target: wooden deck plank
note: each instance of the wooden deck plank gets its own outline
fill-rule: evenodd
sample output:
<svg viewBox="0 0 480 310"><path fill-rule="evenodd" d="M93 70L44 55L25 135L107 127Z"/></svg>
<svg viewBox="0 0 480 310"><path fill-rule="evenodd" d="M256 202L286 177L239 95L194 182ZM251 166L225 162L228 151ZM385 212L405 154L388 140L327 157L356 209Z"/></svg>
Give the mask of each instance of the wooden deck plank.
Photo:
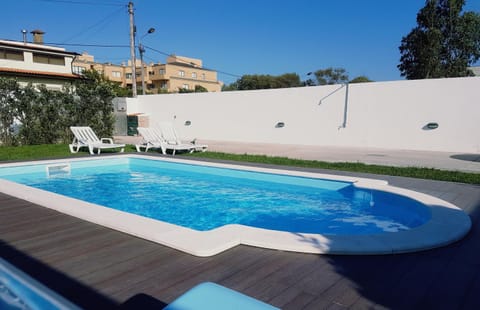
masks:
<svg viewBox="0 0 480 310"><path fill-rule="evenodd" d="M461 308L466 309L480 309L480 299L479 295L480 289L480 268L477 268L477 270L475 273L474 279L466 291L466 293L465 297L462 302L461 307Z"/></svg>
<svg viewBox="0 0 480 310"><path fill-rule="evenodd" d="M303 291L299 294L289 302L283 305L281 309L307 309L304 307L307 307L316 297L316 295L310 294Z"/></svg>
<svg viewBox="0 0 480 310"><path fill-rule="evenodd" d="M51 222L42 222L41 225L49 228L38 232L38 228L32 228L28 230L22 231L22 233L17 235L17 241L12 244L26 252L34 252L38 255L45 256L51 253L59 254L57 246L58 247L67 251L77 240L84 240L84 242L88 242L88 240L93 238L96 239L100 230L94 227L88 226L84 226L72 225L74 222L69 223L65 225L57 225ZM71 256L76 254L69 252L64 253L64 255ZM52 247L48 245L56 245L56 247ZM37 233L33 235L32 230Z"/></svg>
<svg viewBox="0 0 480 310"><path fill-rule="evenodd" d="M303 300L303 306L315 298L315 296L310 295L297 288L293 286L284 291L271 300L268 300L269 303L274 304L278 307L282 309L288 308L287 304L288 305L292 305L296 303L300 300ZM308 299L304 297L309 296Z"/></svg>
<svg viewBox="0 0 480 310"><path fill-rule="evenodd" d="M443 248L411 254L376 256L326 256L283 252L244 246L239 246L210 258L199 258L144 240L86 222L0 193L0 252L3 257L66 297L88 309L101 308L108 309L122 304L136 307L139 301L156 300L161 304L170 302L192 286L203 281L213 281L286 309L329 309L348 308L352 309L423 308L478 309L480 305L480 196L480 186L389 177L390 183L425 192L433 192L437 195L451 200L469 212L472 217L474 226L468 236L458 243Z"/></svg>
<svg viewBox="0 0 480 310"><path fill-rule="evenodd" d="M158 293L163 295L166 300L172 300L179 296L177 292L183 291L205 281L220 283L226 286L230 286L224 279L230 279L242 273L244 269L255 261L261 260L263 256L256 253L260 253L259 249L248 248L246 252L242 247L237 247L229 251L222 253L218 258L222 261L227 261L229 264L221 263L219 264L217 259L206 261L201 268L195 268L193 276L191 273L183 280L169 287Z"/></svg>

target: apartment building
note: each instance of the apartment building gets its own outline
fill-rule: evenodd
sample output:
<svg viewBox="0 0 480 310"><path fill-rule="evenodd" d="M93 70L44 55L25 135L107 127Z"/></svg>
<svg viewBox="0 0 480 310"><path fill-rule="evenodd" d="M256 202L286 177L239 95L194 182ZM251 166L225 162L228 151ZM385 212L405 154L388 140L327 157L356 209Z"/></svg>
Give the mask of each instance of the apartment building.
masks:
<svg viewBox="0 0 480 310"><path fill-rule="evenodd" d="M217 80L217 72L209 69L203 68L202 60L193 58L172 55L168 57L165 64L158 63L142 64L138 59L136 62L136 78L137 86L141 87L141 70L143 64L144 79L146 87L146 93L172 92L179 92L181 89L194 91L196 87L200 86L211 92L220 92L222 84ZM110 80L120 83L122 87L132 87L132 66L130 61L118 65L110 63L101 63L95 62L94 56L84 53L77 57L73 63L73 72L79 74L85 70L94 69L102 74Z"/></svg>
<svg viewBox="0 0 480 310"><path fill-rule="evenodd" d="M69 52L62 48L43 45L43 38L44 32L40 30L35 30L31 32L33 35L33 43L26 42L26 33L25 31L24 41L20 41L0 40L0 76L5 77L15 77L22 86L31 83L35 85L40 84L45 84L48 89L60 90L66 83L70 83L79 78L79 76L72 73L72 64L73 60L78 54L73 52Z"/></svg>

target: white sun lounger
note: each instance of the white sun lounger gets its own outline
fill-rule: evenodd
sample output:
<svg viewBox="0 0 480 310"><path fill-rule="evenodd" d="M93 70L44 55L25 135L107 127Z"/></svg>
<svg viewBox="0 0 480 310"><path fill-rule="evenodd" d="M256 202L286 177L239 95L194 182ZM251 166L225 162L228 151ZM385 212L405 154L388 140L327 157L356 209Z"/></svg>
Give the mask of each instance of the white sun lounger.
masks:
<svg viewBox="0 0 480 310"><path fill-rule="evenodd" d="M143 140L143 144L137 144L136 146L137 152L140 152L143 147L146 153L149 149L160 149L163 154L167 154L167 150L172 150L172 156L178 151L182 151L193 152L195 149L194 145L190 144L170 144L164 139L160 130L156 128L152 128L138 127L137 129L138 133L142 136Z"/></svg>
<svg viewBox="0 0 480 310"><path fill-rule="evenodd" d="M94 155L94 151L96 148L99 155L102 149L108 149L121 148L120 152L124 152L125 144L115 144L111 138L105 138L99 139L95 133L90 127L86 126L71 126L70 128L74 136L73 142L69 146L71 153L76 153L83 147L88 147L90 154Z"/></svg>
<svg viewBox="0 0 480 310"><path fill-rule="evenodd" d="M138 127L137 130L139 134L143 139L143 141L141 144L137 144L136 147L137 152L141 152L141 148L144 148L145 153L146 151L147 153L149 149L160 149L163 155L164 153L165 155L165 150L166 150L164 142L160 132L154 128Z"/></svg>
<svg viewBox="0 0 480 310"><path fill-rule="evenodd" d="M179 145L184 144L182 145L188 144L181 141L172 123L170 122L161 122L158 124L161 132L162 136L169 146L170 145ZM205 144L196 144L194 139L191 143L187 143L193 146L195 151L200 151L205 152L209 146Z"/></svg>

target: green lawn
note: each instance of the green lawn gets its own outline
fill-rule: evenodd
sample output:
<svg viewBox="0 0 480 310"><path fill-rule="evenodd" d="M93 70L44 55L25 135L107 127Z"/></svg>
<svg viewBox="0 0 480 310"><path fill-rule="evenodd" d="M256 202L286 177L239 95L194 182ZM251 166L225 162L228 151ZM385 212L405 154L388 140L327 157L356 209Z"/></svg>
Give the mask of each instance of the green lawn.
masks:
<svg viewBox="0 0 480 310"><path fill-rule="evenodd" d="M189 155L179 155L177 156L199 157L213 159L236 161L241 162L260 163L284 166L327 169L336 170L377 174L384 175L401 176L425 179L448 181L480 185L480 173L469 173L454 171L447 171L429 168L403 167L397 167L374 165L370 165L359 163L347 163L345 162L335 163L307 160L303 160L257 155L249 155L245 154L241 155L213 152L207 152L203 153L196 153ZM60 144L58 145L41 145L10 147L0 146L0 162L60 158L79 156L89 156L87 151L80 152L76 154L69 153L68 145ZM131 145L127 145L125 152L135 152L135 148ZM101 153L116 152L106 150Z"/></svg>
<svg viewBox="0 0 480 310"><path fill-rule="evenodd" d="M88 151L84 149L78 153L74 154L70 153L69 148L67 144L54 144L52 145L33 145L13 147L11 146L0 146L0 162L5 161L18 161L27 160L46 159L61 158L70 157L87 156L89 155ZM127 145L125 152L131 152L136 149L132 146ZM112 150L102 150L102 153L115 153L118 151Z"/></svg>
<svg viewBox="0 0 480 310"><path fill-rule="evenodd" d="M355 172L369 173L383 175L400 176L416 178L436 180L456 182L472 184L480 184L480 173L470 173L455 171L448 171L430 168L404 167L397 167L344 162L334 163L310 160L303 160L280 157L275 157L260 155L251 155L245 154L241 155L212 152L207 152L203 153L195 153L190 156L216 159L269 164L283 166L314 168L337 170Z"/></svg>

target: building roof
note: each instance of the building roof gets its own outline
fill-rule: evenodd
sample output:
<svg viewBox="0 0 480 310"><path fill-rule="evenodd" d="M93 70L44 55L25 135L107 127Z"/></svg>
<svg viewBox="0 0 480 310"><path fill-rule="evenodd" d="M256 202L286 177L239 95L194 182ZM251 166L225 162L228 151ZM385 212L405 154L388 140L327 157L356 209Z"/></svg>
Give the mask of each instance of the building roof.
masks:
<svg viewBox="0 0 480 310"><path fill-rule="evenodd" d="M178 66L191 68L200 70L211 71L215 71L210 69L209 69L202 67L201 67L194 65L182 62L170 62L164 65L173 65Z"/></svg>
<svg viewBox="0 0 480 310"><path fill-rule="evenodd" d="M56 79L60 78L63 79L78 79L82 78L81 76L73 74L66 73L62 73L43 71L26 70L13 68L8 68L0 67L0 75L24 76L31 76L47 78Z"/></svg>
<svg viewBox="0 0 480 310"><path fill-rule="evenodd" d="M59 54L67 56L75 56L80 55L79 53L66 51L64 48L52 46L48 46L41 44L32 43L28 43L17 41L4 40L0 40L0 47L6 47L14 49L32 51L39 51L46 52L54 54Z"/></svg>

